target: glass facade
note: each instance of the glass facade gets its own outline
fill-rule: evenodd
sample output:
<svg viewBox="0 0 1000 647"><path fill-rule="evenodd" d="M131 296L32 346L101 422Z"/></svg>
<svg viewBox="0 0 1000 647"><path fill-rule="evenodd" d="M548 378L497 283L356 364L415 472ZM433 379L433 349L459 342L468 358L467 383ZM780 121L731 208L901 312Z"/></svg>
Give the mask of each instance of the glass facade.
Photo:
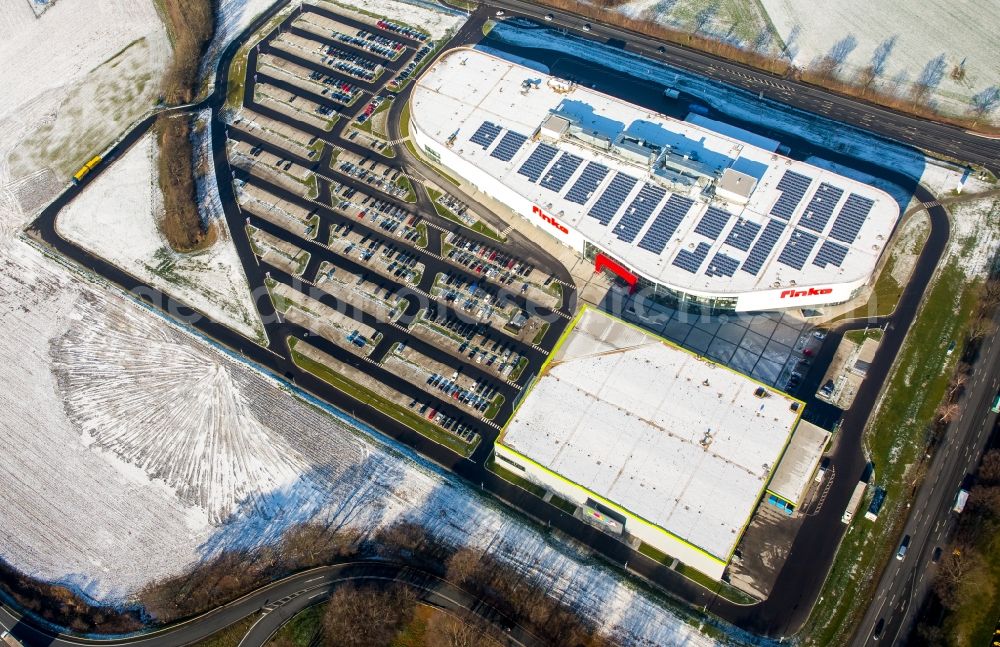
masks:
<svg viewBox="0 0 1000 647"><path fill-rule="evenodd" d="M641 292L643 296L651 300L673 308L694 314L720 314L734 312L737 301L737 297L722 297L710 298L692 295L662 285L637 274L638 278L637 292ZM604 253L602 249L585 240L584 245L584 258L593 263L599 253Z"/></svg>

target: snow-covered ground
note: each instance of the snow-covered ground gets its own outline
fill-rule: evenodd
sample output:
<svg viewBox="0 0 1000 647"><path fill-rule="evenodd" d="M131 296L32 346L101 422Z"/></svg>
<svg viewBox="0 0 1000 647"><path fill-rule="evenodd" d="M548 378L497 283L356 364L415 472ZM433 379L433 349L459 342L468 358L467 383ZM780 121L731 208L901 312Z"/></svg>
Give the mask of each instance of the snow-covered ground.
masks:
<svg viewBox="0 0 1000 647"><path fill-rule="evenodd" d="M901 95L908 93L911 84L922 79L932 82L932 95L944 108L957 114L967 114L970 96L1000 82L1000 46L996 28L1000 21L1000 2L937 0L840 0L836 2L816 2L812 0L760 0L797 66L808 67L821 58L830 56L843 62L839 74L847 80L874 62L881 62L881 82L888 91L899 85ZM960 81L951 77L952 69L964 62L965 76ZM993 121L1000 120L1000 114L993 113Z"/></svg>
<svg viewBox="0 0 1000 647"><path fill-rule="evenodd" d="M153 106L158 93L159 78L170 56L170 45L153 0L59 0L37 17L27 0L9 0L0 4L0 62L0 167L0 209L27 214L54 195L80 165L107 146L123 130ZM0 223L10 227L10 220L0 217Z"/></svg>
<svg viewBox="0 0 1000 647"><path fill-rule="evenodd" d="M435 40L442 38L466 20L466 14L449 9L437 3L400 0L303 0L308 4L339 10L347 9L349 13L361 14L363 20L370 20L372 15L389 18L425 30Z"/></svg>
<svg viewBox="0 0 1000 647"><path fill-rule="evenodd" d="M57 229L61 235L128 272L139 279L252 339L263 339L265 333L218 201L217 190L202 189L202 205L218 232L218 240L206 250L190 254L180 254L172 251L158 230L157 222L163 215L163 198L156 177L156 145L152 134L147 134L92 182L58 216ZM207 136L200 140L208 144Z"/></svg>
<svg viewBox="0 0 1000 647"><path fill-rule="evenodd" d="M684 31L712 36L759 51L775 54L780 52L778 40L769 25L766 12L758 0L629 0L618 7L618 11L632 18L651 20Z"/></svg>
<svg viewBox="0 0 1000 647"><path fill-rule="evenodd" d="M994 196L954 204L947 207L951 217L951 235L945 261L952 260L957 261L969 277L983 277L987 272L990 261L995 258L1000 247L1000 197Z"/></svg>
<svg viewBox="0 0 1000 647"><path fill-rule="evenodd" d="M217 63L225 47L247 28L255 18L280 0L218 0L218 21L215 27L215 34L202 59L201 69L203 77L213 77ZM294 4L302 0L292 0Z"/></svg>

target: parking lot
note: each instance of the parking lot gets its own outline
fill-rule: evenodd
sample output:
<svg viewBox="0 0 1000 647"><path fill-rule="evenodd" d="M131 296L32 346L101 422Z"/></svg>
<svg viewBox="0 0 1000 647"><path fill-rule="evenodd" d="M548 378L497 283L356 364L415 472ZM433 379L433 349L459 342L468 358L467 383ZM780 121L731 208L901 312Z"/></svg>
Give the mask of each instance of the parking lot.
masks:
<svg viewBox="0 0 1000 647"><path fill-rule="evenodd" d="M398 161L394 146L376 135L384 128L365 128L366 121L389 117L398 91L436 48L428 36L400 22L305 5L264 38L250 55L243 105L230 119L228 148L238 200L276 308L296 333L293 356L346 392L390 410L388 414L463 454L483 438L491 442L528 380L571 317L564 309L564 288L548 270L526 263L493 241L437 213L416 207L418 189Z"/></svg>

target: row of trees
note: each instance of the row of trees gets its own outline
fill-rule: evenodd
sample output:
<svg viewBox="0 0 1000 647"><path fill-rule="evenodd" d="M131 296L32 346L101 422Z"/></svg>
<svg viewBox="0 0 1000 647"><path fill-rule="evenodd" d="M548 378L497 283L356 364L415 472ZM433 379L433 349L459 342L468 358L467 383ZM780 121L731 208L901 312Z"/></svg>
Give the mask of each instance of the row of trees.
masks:
<svg viewBox="0 0 1000 647"><path fill-rule="evenodd" d="M164 196L164 216L159 224L162 233L174 250L183 252L196 250L212 243L214 238L213 232L202 219L198 209L195 185L194 153L191 140L191 125L188 117L159 118L154 128L159 145L159 184ZM213 35L216 15L216 0L164 0L162 4L173 46L173 58L163 78L163 96L166 103L173 105L190 103L198 93L200 61Z"/></svg>
<svg viewBox="0 0 1000 647"><path fill-rule="evenodd" d="M944 401L939 405L933 432L932 443L938 442L949 424L958 416L962 409L961 401L972 375L973 362L978 355L982 341L996 332L996 326L992 317L993 313L1000 304L1000 279L994 276L985 281L980 290L977 301L977 309L970 322L966 334L966 338L962 351L962 358L957 365L949 384Z"/></svg>
<svg viewBox="0 0 1000 647"><path fill-rule="evenodd" d="M186 574L151 584L137 598L154 624L164 624L197 615L294 572L351 559L374 558L404 563L448 580L549 644L588 647L601 647L610 644L596 634L597 627L564 602L553 597L526 575L478 550L451 547L430 536L421 525L401 521L371 535L310 524L291 530L280 544L247 550L228 552ZM330 636L339 636L332 644L352 646L352 636L363 636L358 645L373 646L389 643L411 616L417 598L407 587L371 588L362 586L345 588L333 597L323 624ZM478 643L463 641L463 636L482 636L497 629L471 618L445 622L452 647ZM385 626L385 632L370 630L377 622ZM354 627L369 628L360 633L348 630Z"/></svg>

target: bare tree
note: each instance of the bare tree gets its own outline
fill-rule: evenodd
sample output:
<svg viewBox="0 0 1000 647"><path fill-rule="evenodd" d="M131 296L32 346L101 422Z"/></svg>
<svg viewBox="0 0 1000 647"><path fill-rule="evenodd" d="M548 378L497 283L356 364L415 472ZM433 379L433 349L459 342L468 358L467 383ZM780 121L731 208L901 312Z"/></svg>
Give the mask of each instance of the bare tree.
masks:
<svg viewBox="0 0 1000 647"><path fill-rule="evenodd" d="M497 639L496 628L478 618L464 617L460 618L439 611L430 618L427 625L426 640L427 647L499 647L500 643Z"/></svg>
<svg viewBox="0 0 1000 647"><path fill-rule="evenodd" d="M914 106L926 104L932 91L937 88L943 78L947 65L945 56L943 53L927 62L914 84L912 91L912 95Z"/></svg>
<svg viewBox="0 0 1000 647"><path fill-rule="evenodd" d="M996 332L997 327L993 320L983 316L980 316L971 322L969 329L969 335L971 339L976 340L986 337Z"/></svg>
<svg viewBox="0 0 1000 647"><path fill-rule="evenodd" d="M938 409L937 413L938 417L943 423L948 424L955 420L961 411L961 407L956 403L952 402L953 403L943 403Z"/></svg>
<svg viewBox="0 0 1000 647"><path fill-rule="evenodd" d="M877 79L883 75L885 71L888 59L892 52L898 39L898 35L893 35L880 43L875 49L870 60L869 64L862 69L859 75L859 85L863 88L863 93L868 91Z"/></svg>
<svg viewBox="0 0 1000 647"><path fill-rule="evenodd" d="M384 588L368 585L355 586L348 585L338 588L330 598L322 620L322 629L326 644L342 647L387 647L393 642L400 630L412 616L417 602L417 597L413 590L401 584L391 584Z"/></svg>
<svg viewBox="0 0 1000 647"><path fill-rule="evenodd" d="M1000 484L1000 450L994 449L986 453L983 457L977 474L980 482L990 485L995 484Z"/></svg>

